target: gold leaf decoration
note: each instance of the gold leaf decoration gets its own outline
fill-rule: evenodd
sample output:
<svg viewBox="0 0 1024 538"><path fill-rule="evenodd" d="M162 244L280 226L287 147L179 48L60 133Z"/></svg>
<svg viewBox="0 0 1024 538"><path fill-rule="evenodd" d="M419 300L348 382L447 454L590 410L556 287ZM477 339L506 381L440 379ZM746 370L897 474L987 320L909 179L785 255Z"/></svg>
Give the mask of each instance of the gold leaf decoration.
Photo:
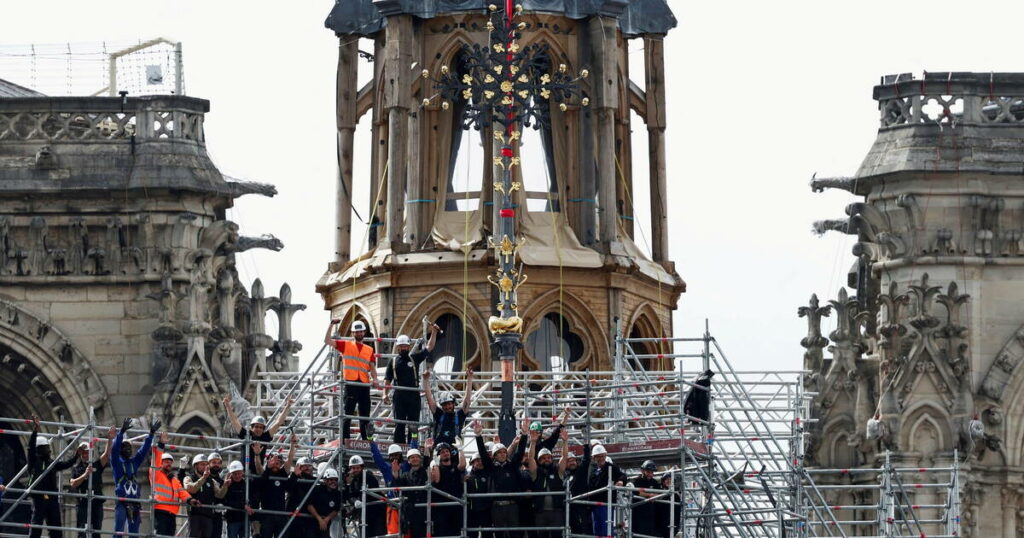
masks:
<svg viewBox="0 0 1024 538"><path fill-rule="evenodd" d="M509 93L513 91L513 84L511 81L505 80L505 81L501 82L500 87L501 91L507 93Z"/></svg>
<svg viewBox="0 0 1024 538"><path fill-rule="evenodd" d="M473 79L471 75L469 74L464 74L463 79L462 77L462 82L467 85L472 85L473 83Z"/></svg>
<svg viewBox="0 0 1024 538"><path fill-rule="evenodd" d="M490 90L486 90L485 89L484 94L485 99L489 100L493 98L495 94L496 93Z"/></svg>

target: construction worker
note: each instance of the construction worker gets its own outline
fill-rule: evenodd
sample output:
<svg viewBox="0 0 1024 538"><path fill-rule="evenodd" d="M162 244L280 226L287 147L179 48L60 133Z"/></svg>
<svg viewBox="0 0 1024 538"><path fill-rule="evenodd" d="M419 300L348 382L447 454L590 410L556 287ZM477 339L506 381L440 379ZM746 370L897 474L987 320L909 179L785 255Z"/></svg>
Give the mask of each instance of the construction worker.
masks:
<svg viewBox="0 0 1024 538"><path fill-rule="evenodd" d="M642 504L636 505L632 508L631 520L633 533L649 536L655 536L659 535L655 517L656 505L655 501L649 501ZM658 466L651 460L647 460L642 463L640 475L631 482L636 491L630 505L638 503L646 499L651 499L659 494L646 490L651 489L660 489L660 482L653 477Z"/></svg>
<svg viewBox="0 0 1024 538"><path fill-rule="evenodd" d="M482 463L489 480L491 493L520 493L527 490L520 469L527 445L527 434L524 427L521 437L514 443L518 445L512 457L508 455L509 450L501 443L493 443L488 454L482 435L482 424L476 420L473 425L478 451L481 455ZM497 498L492 501L491 518L493 527L520 527L518 498ZM517 531L495 532L496 536L503 536L507 538L515 538L521 534Z"/></svg>
<svg viewBox="0 0 1024 538"><path fill-rule="evenodd" d="M470 460L470 472L465 476L467 499L467 528L491 528L491 519L490 515L492 502L490 497L474 497L473 494L485 494L490 492L490 485L488 473L484 468L481 453L477 452ZM476 538L478 532L482 538L490 538L494 535L490 531L469 531L468 538Z"/></svg>
<svg viewBox="0 0 1024 538"><path fill-rule="evenodd" d="M420 378L419 371L423 361L431 362L431 353L434 349L439 328L436 324L431 324L430 336L423 348L415 352L410 352L412 340L406 335L399 335L396 340L395 347L396 356L389 363L385 373L385 384L393 387L394 393L393 419L415 422L420 420L421 404L419 389ZM392 442L402 444L407 442L406 434L407 425L396 421ZM407 426L414 434L416 426ZM384 394L385 403L388 403L387 390Z"/></svg>
<svg viewBox="0 0 1024 538"><path fill-rule="evenodd" d="M294 402L290 397L287 401L283 410L268 428L266 419L258 414L253 416L250 422L249 428L243 428L232 404L230 395L226 395L223 400L224 407L232 425L238 432L238 438L244 440L248 438L250 442L258 442L266 445L272 442L274 436L284 423ZM255 459L251 443L248 456L249 466L249 473L258 474L255 465Z"/></svg>
<svg viewBox="0 0 1024 538"><path fill-rule="evenodd" d="M619 468L609 461L605 447L600 444L595 444L591 451L591 464L588 473L588 490L594 492L608 486L610 477L615 486L622 486L626 480L626 476ZM609 512L606 504L593 507L592 516L594 533L599 536L610 536L608 525ZM608 497L604 491L590 496L588 500L599 502L605 501Z"/></svg>
<svg viewBox="0 0 1024 538"><path fill-rule="evenodd" d="M75 465L79 458L78 452L74 453L69 460L54 462L52 458L49 439L39 436L39 416L32 415L33 429L29 441L29 448L27 452L27 464L31 479L31 483L35 484L33 489L44 493L31 493L33 507L32 520L33 526L29 534L30 538L38 538L43 530L35 525L45 525L53 527L49 531L50 538L62 538L60 497L56 494L58 490L57 473L70 468Z"/></svg>
<svg viewBox="0 0 1024 538"><path fill-rule="evenodd" d="M71 492L84 495L92 491L93 495L103 496L102 473L109 463L114 438L117 431L112 425L107 432L107 442L103 453L95 461L89 462L89 442L81 442L77 449L78 463L72 470L72 477L69 484ZM104 498L94 498L91 502L86 498L79 498L76 505L76 527L85 528L88 524L92 530L92 538L100 538L103 518ZM79 538L86 538L87 533L83 531L78 534Z"/></svg>
<svg viewBox="0 0 1024 538"><path fill-rule="evenodd" d="M288 526L287 533L288 538L308 538L314 528L312 517L302 508L308 500L307 496L316 484L316 477L313 473L313 465L309 458L304 457L298 459L292 473L289 478L286 502L286 508L294 517Z"/></svg>
<svg viewBox="0 0 1024 538"><path fill-rule="evenodd" d="M452 497L461 499L463 495L463 484L466 466L466 462L463 452L459 451L457 460L454 454L455 450L451 445L442 441L435 446L436 464L431 466L431 480L434 487ZM461 509L457 506L439 506L433 509L432 518L434 525L431 536L439 536L443 537L460 535L462 526ZM451 498L436 494L431 501L437 503L449 503L454 502Z"/></svg>
<svg viewBox="0 0 1024 538"><path fill-rule="evenodd" d="M313 529L313 535L319 538L331 538L330 530L332 522L339 515L342 504L342 493L339 487L339 474L334 468L328 468L323 475L323 483L315 487L306 506L306 510L314 517L315 525Z"/></svg>
<svg viewBox="0 0 1024 538"><path fill-rule="evenodd" d="M194 538L220 538L213 535L213 529L214 513L212 507L216 502L215 490L218 484L213 478L205 453L194 456L191 462L192 470L187 474L183 484L186 490L199 503L191 508L189 514L189 537Z"/></svg>
<svg viewBox="0 0 1024 538"><path fill-rule="evenodd" d="M294 456L298 438L293 435L291 439L287 458L279 451L273 452L268 458L266 466L256 483L256 489L258 493L260 508L264 510L283 512L287 510L287 501L286 496L289 488L290 470L294 461ZM279 538L287 521L287 516L280 514L265 513L260 515L261 529L261 538Z"/></svg>
<svg viewBox="0 0 1024 538"><path fill-rule="evenodd" d="M662 490L673 491L670 495L671 498L667 498L657 504L655 508L655 520L656 528L661 530L657 535L663 538L670 538L675 535L673 531L677 533L681 530L682 499L679 493L682 484L674 483L672 472L666 472L661 476L659 484ZM673 508L675 513L673 518Z"/></svg>
<svg viewBox="0 0 1024 538"><path fill-rule="evenodd" d="M367 493L365 500L367 504L363 518L363 488L378 489L380 485L375 475L371 472L364 473L364 462L361 456L353 455L349 460L347 469L344 475L343 501L353 507L352 518L356 524L356 529L361 523L366 525L365 536L370 537L387 535L385 506Z"/></svg>
<svg viewBox="0 0 1024 538"><path fill-rule="evenodd" d="M224 517L227 524L227 538L248 538L248 533L246 527L246 515L252 516L254 511L246 500L246 487L244 477L245 470L241 462L236 460L231 462L227 469L228 475L224 482L215 492L215 497L220 500L228 509Z"/></svg>
<svg viewBox="0 0 1024 538"><path fill-rule="evenodd" d="M569 452L566 457L566 485L569 489L572 496L577 497L584 494L588 491L588 471L591 459L591 452L592 448L590 444L586 444L583 448L582 462L574 453ZM590 506L578 503L571 503L569 507L569 517L571 533L578 534L593 535L592 511Z"/></svg>
<svg viewBox="0 0 1024 538"><path fill-rule="evenodd" d="M115 533L123 533L138 534L141 521L141 504L130 499L139 499L141 487L136 480L136 474L149 453L155 433L161 424L158 420L151 424L149 433L141 447L132 455L132 442L125 438L132 422L132 418L126 418L123 423L121 429L115 438L112 450L111 465L115 486L115 494L119 499L115 506Z"/></svg>
<svg viewBox="0 0 1024 538"><path fill-rule="evenodd" d="M365 344L366 326L362 321L354 321L350 330L355 341L349 341L332 338L332 329L341 321L333 318L325 336L325 343L339 352L345 383L344 392L345 396L344 413L348 417L358 408L358 417L370 417L370 385L377 387L378 383L375 359L376 355L372 346ZM370 427L368 420L360 420L360 437L364 440L369 439ZM344 418L342 430L342 440L348 440L351 422L351 418Z"/></svg>
<svg viewBox="0 0 1024 538"><path fill-rule="evenodd" d="M541 429L537 428L530 431L530 455L527 459L527 466L532 484L531 491L549 493L549 495L533 497L532 506L536 527L564 527L565 517L564 480L568 459L568 431L560 430L560 436L562 443L560 458L557 466L553 461L553 455L548 448L537 449L540 443ZM536 533L541 538L561 536L561 531L543 530Z"/></svg>
<svg viewBox="0 0 1024 538"><path fill-rule="evenodd" d="M176 519L179 512L179 506L186 503L192 506L196 506L200 503L191 497L178 479L174 470L174 456L166 452L167 435L164 431L160 436L158 443L153 449L153 462L159 462L159 468L153 469L150 475L150 481L154 502L153 507L154 529L157 535L175 537L177 529Z"/></svg>
<svg viewBox="0 0 1024 538"><path fill-rule="evenodd" d="M401 490L402 506L400 511L401 517L401 531L411 538L423 538L427 536L427 527L426 506L417 506L427 503L427 495L425 490ZM407 451L406 458L409 464L409 469L401 473L393 482L393 487L397 488L410 487L421 487L426 485L429 478L422 454L418 449L412 448Z"/></svg>
<svg viewBox="0 0 1024 538"><path fill-rule="evenodd" d="M387 450L387 460L381 455L380 450L376 443L370 443L371 454L377 469L381 472L385 486L390 487L396 477L408 469L409 465L403 461L402 448L397 444L391 444ZM396 535L400 533L401 527L398 501L393 500L399 496L389 489L387 496L389 500L386 509L386 530L389 535ZM416 440L414 438L412 448L415 448Z"/></svg>
<svg viewBox="0 0 1024 538"><path fill-rule="evenodd" d="M434 400L429 380L430 374L429 370L424 371L422 375L422 384L428 407L433 417L433 439L435 443L447 443L453 445L457 444L457 438L461 437L461 433L470 409L474 371L469 368L467 375L465 393L462 403L461 408L456 411L456 399L454 394L448 392L442 393L439 403Z"/></svg>
<svg viewBox="0 0 1024 538"><path fill-rule="evenodd" d="M225 478L223 475L223 461L221 455L217 452L212 452L207 456L207 460L210 476L209 480L212 480L214 484L214 492L223 485ZM224 522L223 511L216 509L212 510L211 525L211 533L214 538L220 538L224 532Z"/></svg>

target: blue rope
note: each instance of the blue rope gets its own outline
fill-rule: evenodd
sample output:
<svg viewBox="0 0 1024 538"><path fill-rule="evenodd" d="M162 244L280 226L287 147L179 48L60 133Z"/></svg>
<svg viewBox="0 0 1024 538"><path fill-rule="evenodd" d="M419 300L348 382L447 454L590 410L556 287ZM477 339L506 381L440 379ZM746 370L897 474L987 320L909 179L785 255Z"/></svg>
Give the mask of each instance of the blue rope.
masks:
<svg viewBox="0 0 1024 538"><path fill-rule="evenodd" d="M588 198L573 198L568 200L568 202L580 202L597 203L596 199Z"/></svg>
<svg viewBox="0 0 1024 538"><path fill-rule="evenodd" d="M416 200L409 200L406 202L407 204L416 203L431 203L435 202L435 200L425 199L418 199Z"/></svg>

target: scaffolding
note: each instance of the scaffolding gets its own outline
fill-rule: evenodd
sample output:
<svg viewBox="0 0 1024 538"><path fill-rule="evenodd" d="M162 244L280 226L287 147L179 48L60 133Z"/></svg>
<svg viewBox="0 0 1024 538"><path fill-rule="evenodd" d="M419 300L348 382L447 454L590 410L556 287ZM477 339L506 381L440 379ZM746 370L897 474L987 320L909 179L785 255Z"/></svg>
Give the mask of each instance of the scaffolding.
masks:
<svg viewBox="0 0 1024 538"><path fill-rule="evenodd" d="M581 511L589 514L604 536L648 538L635 529L645 528L634 516L649 505L666 517L658 536L698 537L911 536L957 536L959 532L959 477L956 457L946 466L915 469L899 468L886 453L878 468L806 469L802 448L811 394L803 390L803 371L734 371L718 342L707 330L699 338L624 338L617 330L611 371L517 372L514 395L519 418L552 426L562 413L572 454L581 455L592 442L599 442L630 479L589 486L585 491L497 493L444 492L431 482L409 486L364 487L346 508L336 535L367 538L367 514L380 507L424 511L428 535L435 537L436 510L461 511L460 538L479 532L526 531L566 536L595 536L574 531L570 515ZM370 441L340 438L345 420L370 419L376 443L390 443L395 424L404 423L419 435L412 438L426 449L432 418L425 408L419 421L397 421L382 396L385 390L416 390L346 381L339 373L339 353L325 345L303 372L266 372L253 381L254 400L249 410L237 410L242 417L260 413L271 423L293 402L284 427L267 447L286 451L293 435L300 451L318 462L317 481L331 467L341 468L351 455L370 456ZM528 500L553 495L564 514L564 525L539 527L526 522L516 528L470 526L468 504L477 499ZM500 372L476 373L469 416L455 449L468 456L477 450L471 423L479 421L484 439L495 437L501 403ZM253 441L248 437L171 434L167 450L182 456L208 451L211 444L226 457L243 461ZM62 495L65 501L123 500L91 493L43 492L34 484L7 488L0 518L0 536L14 535L17 530L49 527L9 521L13 509L31 494ZM96 440L96 432L106 429L92 421L88 424L42 423L57 428L58 461L81 439ZM373 405L369 418L344 414L345 392L353 386L369 386ZM461 371L430 375L432 391L465 392L467 378ZM640 490L631 483L644 459L656 462L663 487ZM706 390L711 403L707 418L692 416L683 411L688 394ZM312 517L301 510L278 512L257 508L254 512L288 517L288 527L295 519ZM59 527L64 531L112 534L109 530L94 530L88 519L84 525ZM675 365L673 370L647 371L640 365L651 360ZM716 374L708 389L692 381L708 369ZM376 349L390 351L394 339L374 338ZM378 367L395 355L378 353ZM179 514L179 535L185 535L184 516ZM145 494L137 501L150 508L153 503ZM93 461L96 444L90 441L89 461ZM368 461L363 474L376 473ZM299 504L301 508L309 498L311 487ZM6 483L16 484L24 471Z"/></svg>

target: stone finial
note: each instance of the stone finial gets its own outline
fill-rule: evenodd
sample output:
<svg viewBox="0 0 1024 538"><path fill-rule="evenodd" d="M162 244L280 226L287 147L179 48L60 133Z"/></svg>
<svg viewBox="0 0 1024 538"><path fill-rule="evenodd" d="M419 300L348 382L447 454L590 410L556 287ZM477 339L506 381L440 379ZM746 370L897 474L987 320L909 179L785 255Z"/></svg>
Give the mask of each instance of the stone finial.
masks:
<svg viewBox="0 0 1024 538"><path fill-rule="evenodd" d="M278 337L274 346L273 365L276 370L280 371L292 369L297 364L297 359L294 354L302 349L301 343L292 339L292 318L295 313L307 309L305 304L291 304L291 290L289 285L286 283L281 286L278 302L270 307L278 315Z"/></svg>
<svg viewBox="0 0 1024 538"><path fill-rule="evenodd" d="M807 350L804 355L804 368L816 372L820 370L822 364L823 354L822 350L828 345L829 340L822 335L821 328L821 319L830 315L832 307L828 305L819 307L819 300L816 294L811 294L808 306L799 307L797 313L800 318L807 317L808 333L799 343Z"/></svg>

